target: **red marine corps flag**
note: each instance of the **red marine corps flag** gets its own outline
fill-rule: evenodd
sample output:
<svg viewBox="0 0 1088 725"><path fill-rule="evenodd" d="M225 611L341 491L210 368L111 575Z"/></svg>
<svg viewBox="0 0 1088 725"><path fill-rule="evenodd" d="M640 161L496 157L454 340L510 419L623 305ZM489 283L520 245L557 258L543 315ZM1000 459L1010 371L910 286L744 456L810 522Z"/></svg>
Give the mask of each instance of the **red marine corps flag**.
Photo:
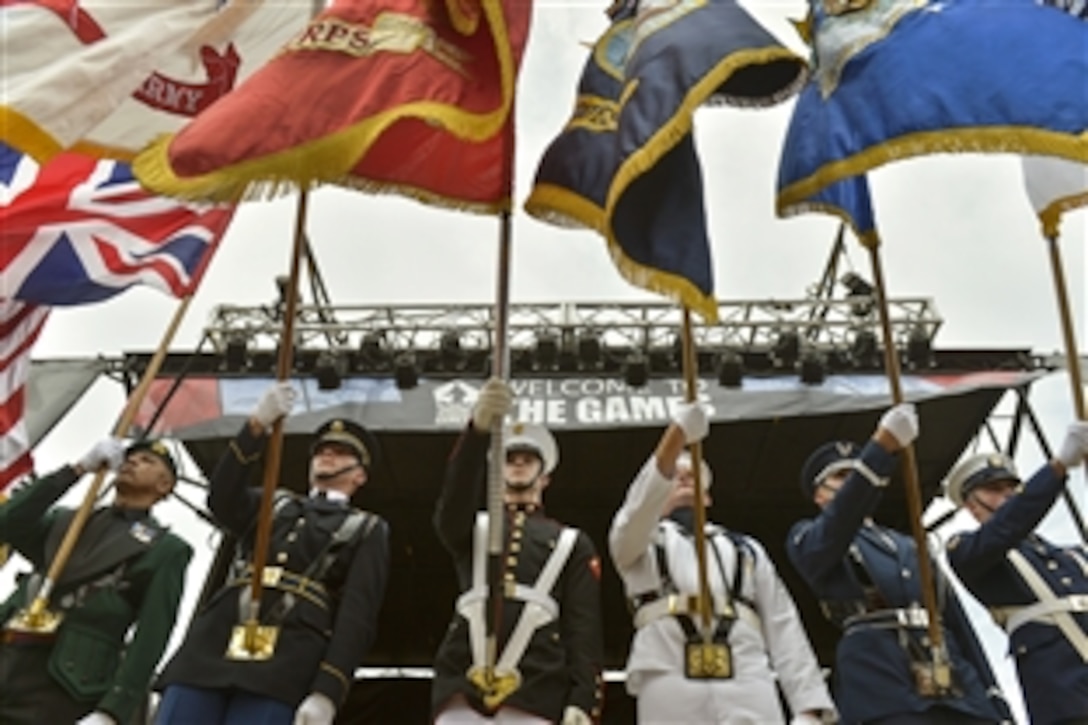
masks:
<svg viewBox="0 0 1088 725"><path fill-rule="evenodd" d="M448 0L444 3L413 0L337 0L274 58L222 101L207 109L177 134L163 137L137 158L133 168L143 184L159 193L183 198L228 201L330 182L366 191L400 193L428 203L493 214L509 208L511 120L516 76L529 25L532 4L526 0Z"/></svg>

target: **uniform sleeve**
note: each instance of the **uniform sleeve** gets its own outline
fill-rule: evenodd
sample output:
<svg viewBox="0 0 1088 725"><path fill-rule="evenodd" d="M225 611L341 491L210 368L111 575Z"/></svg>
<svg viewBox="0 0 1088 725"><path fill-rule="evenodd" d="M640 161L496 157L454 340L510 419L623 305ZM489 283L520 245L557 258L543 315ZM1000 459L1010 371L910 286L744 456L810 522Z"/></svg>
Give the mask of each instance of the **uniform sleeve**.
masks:
<svg viewBox="0 0 1088 725"><path fill-rule="evenodd" d="M250 474L253 466L261 459L267 440L266 436L253 434L245 423L241 430L231 441L217 463L209 482L208 506L219 522L237 536L244 536L258 513L262 491L249 485Z"/></svg>
<svg viewBox="0 0 1088 725"><path fill-rule="evenodd" d="M355 549L344 586L328 648L312 684L311 691L326 694L339 708L348 695L355 670L372 644L376 636L378 615L383 601L388 576L390 556L389 547L389 528L385 521L378 518L372 529L361 538Z"/></svg>
<svg viewBox="0 0 1088 725"><path fill-rule="evenodd" d="M163 555L154 559L152 569L153 573L140 604L134 631L107 694L97 705L98 709L111 715L120 723L130 722L147 695L151 678L167 644L176 620L179 603L183 592L186 570L192 555L192 548L179 538L166 533L166 539L161 543Z"/></svg>
<svg viewBox="0 0 1088 725"><path fill-rule="evenodd" d="M1025 485L1022 493L1009 499L1006 503L996 510L990 519L973 532L956 536L949 540L946 548L949 561L956 573L965 582L978 579L994 566L1004 562L1007 550L1014 547L1036 528L1047 513L1064 487L1066 479L1057 475L1053 467L1048 464L1040 468Z"/></svg>
<svg viewBox="0 0 1088 725"><path fill-rule="evenodd" d="M792 528L787 541L787 552L792 563L810 585L820 580L828 573L840 565L865 518L871 514L881 498L881 489L875 487L862 475L852 471L834 498L815 519L798 523ZM871 440L863 449L860 458L878 476L888 476L895 457Z"/></svg>
<svg viewBox="0 0 1088 725"><path fill-rule="evenodd" d="M473 530L476 513L483 507L486 475L486 454L490 438L475 432L468 426L455 445L447 462L442 490L436 505L433 522L439 538L448 551L455 554L471 551Z"/></svg>
<svg viewBox="0 0 1088 725"><path fill-rule="evenodd" d="M603 697L602 661L603 657L603 631L600 606L600 561L593 543L584 533L580 532L577 547L568 565L560 609L561 634L567 654L567 664L571 680L570 694L566 705L579 707L596 721L600 719Z"/></svg>
<svg viewBox="0 0 1088 725"><path fill-rule="evenodd" d="M638 559L646 554L666 503L672 490L671 481L658 470L655 456L650 456L628 489L623 503L613 519L609 534L609 550L616 568L621 572L629 569Z"/></svg>
<svg viewBox="0 0 1088 725"><path fill-rule="evenodd" d="M770 660L792 713L797 714L806 711L821 711L834 712L834 705L811 645L794 602L767 554L757 542L749 538L748 542L755 554L754 573L755 603L761 618L762 632Z"/></svg>
<svg viewBox="0 0 1088 725"><path fill-rule="evenodd" d="M38 568L46 567L44 547L48 532L55 517L46 515L50 507L74 484L78 477L71 467L67 466L19 490L7 501L0 505L0 542L9 544Z"/></svg>

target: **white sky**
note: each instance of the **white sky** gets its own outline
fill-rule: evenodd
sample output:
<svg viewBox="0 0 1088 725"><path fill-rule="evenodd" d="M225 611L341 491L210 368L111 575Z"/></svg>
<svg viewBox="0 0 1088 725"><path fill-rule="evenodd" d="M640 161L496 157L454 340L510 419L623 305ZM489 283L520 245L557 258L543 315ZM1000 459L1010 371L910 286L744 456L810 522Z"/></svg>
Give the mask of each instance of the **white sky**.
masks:
<svg viewBox="0 0 1088 725"><path fill-rule="evenodd" d="M888 295L893 297L932 297L946 322L937 338L938 347L1027 348L1043 353L1061 351L1062 345L1046 245L1023 190L1018 160L1006 157L942 157L905 161L871 174ZM308 230L332 300L340 304L489 303L494 297L498 223L493 219L428 208L405 200L330 189L312 195ZM703 109L696 116L696 136L704 170L719 299L799 298L820 278L838 222L818 214L782 221L773 214L778 155L793 101L769 110ZM569 116L587 45L605 28L604 3L539 2L520 82L516 200L521 208L543 149ZM175 339L174 349L193 349L214 306L221 304L258 305L274 299L274 277L287 271L295 201L290 198L246 205L240 210ZM519 213L514 222L511 292L512 302L662 300L625 283L614 269L601 239L590 232L555 229ZM117 354L155 349L178 302L148 289L132 289L113 300L88 307L54 310L34 353L38 359ZM76 457L110 429L123 404L117 383L103 381L37 449L40 470L49 470ZM1064 223L1062 247L1081 349L1084 337L1084 218L1075 213ZM1066 377L1059 376L1040 385L1035 397L1053 445L1073 414ZM801 17L805 3L753 1L745 5L787 45L805 54L786 17ZM200 573L212 550L194 517L175 503L160 513L199 550L191 572ZM999 634L985 637L1006 686L1014 683ZM1047 519L1045 531L1062 543L1075 537L1063 510ZM870 279L868 254L851 239L847 249L854 268ZM15 564L0 572L0 591L7 591ZM1030 445L1021 466L1028 470L1040 463ZM186 609L200 590L196 581L189 587ZM988 625L988 615L974 608L979 620ZM187 487L188 497L201 500L199 492Z"/></svg>

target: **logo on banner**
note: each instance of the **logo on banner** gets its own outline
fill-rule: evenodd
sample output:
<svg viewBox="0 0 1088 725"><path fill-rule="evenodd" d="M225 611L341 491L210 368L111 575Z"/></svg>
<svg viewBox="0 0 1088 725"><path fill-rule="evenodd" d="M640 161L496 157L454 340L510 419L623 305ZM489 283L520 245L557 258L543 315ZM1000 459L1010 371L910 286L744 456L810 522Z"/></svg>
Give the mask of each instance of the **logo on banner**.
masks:
<svg viewBox="0 0 1088 725"><path fill-rule="evenodd" d="M468 420L479 393L479 389L460 380L456 380L448 383L436 386L433 390L433 395L435 410L435 423L441 425L462 426Z"/></svg>

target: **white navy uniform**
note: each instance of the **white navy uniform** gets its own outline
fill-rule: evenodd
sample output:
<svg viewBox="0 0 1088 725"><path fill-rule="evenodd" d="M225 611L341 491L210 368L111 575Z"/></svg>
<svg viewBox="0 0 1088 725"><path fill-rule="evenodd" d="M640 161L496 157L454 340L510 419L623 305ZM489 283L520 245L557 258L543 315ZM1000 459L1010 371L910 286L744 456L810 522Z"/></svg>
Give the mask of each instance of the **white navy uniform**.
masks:
<svg viewBox="0 0 1088 725"><path fill-rule="evenodd" d="M628 489L626 499L613 520L609 537L610 551L629 598L639 608L636 612L636 631L627 665L627 691L638 698L639 722L674 721L709 723L782 723L784 716L775 684L777 679L792 713L814 710L834 713L834 705L794 603L760 543L708 522L705 531L714 548L708 549L707 566L708 583L718 610L724 600L732 599L738 615L726 637L732 650L733 676L728 679L684 679L686 633L678 617L665 615L654 604L672 588L682 596L698 593L697 559L691 535L674 521L659 517L673 489L673 482L659 471L652 456ZM737 584L738 550L744 569ZM659 565L662 560L668 571L662 576ZM698 624L699 614L693 611L692 620Z"/></svg>

